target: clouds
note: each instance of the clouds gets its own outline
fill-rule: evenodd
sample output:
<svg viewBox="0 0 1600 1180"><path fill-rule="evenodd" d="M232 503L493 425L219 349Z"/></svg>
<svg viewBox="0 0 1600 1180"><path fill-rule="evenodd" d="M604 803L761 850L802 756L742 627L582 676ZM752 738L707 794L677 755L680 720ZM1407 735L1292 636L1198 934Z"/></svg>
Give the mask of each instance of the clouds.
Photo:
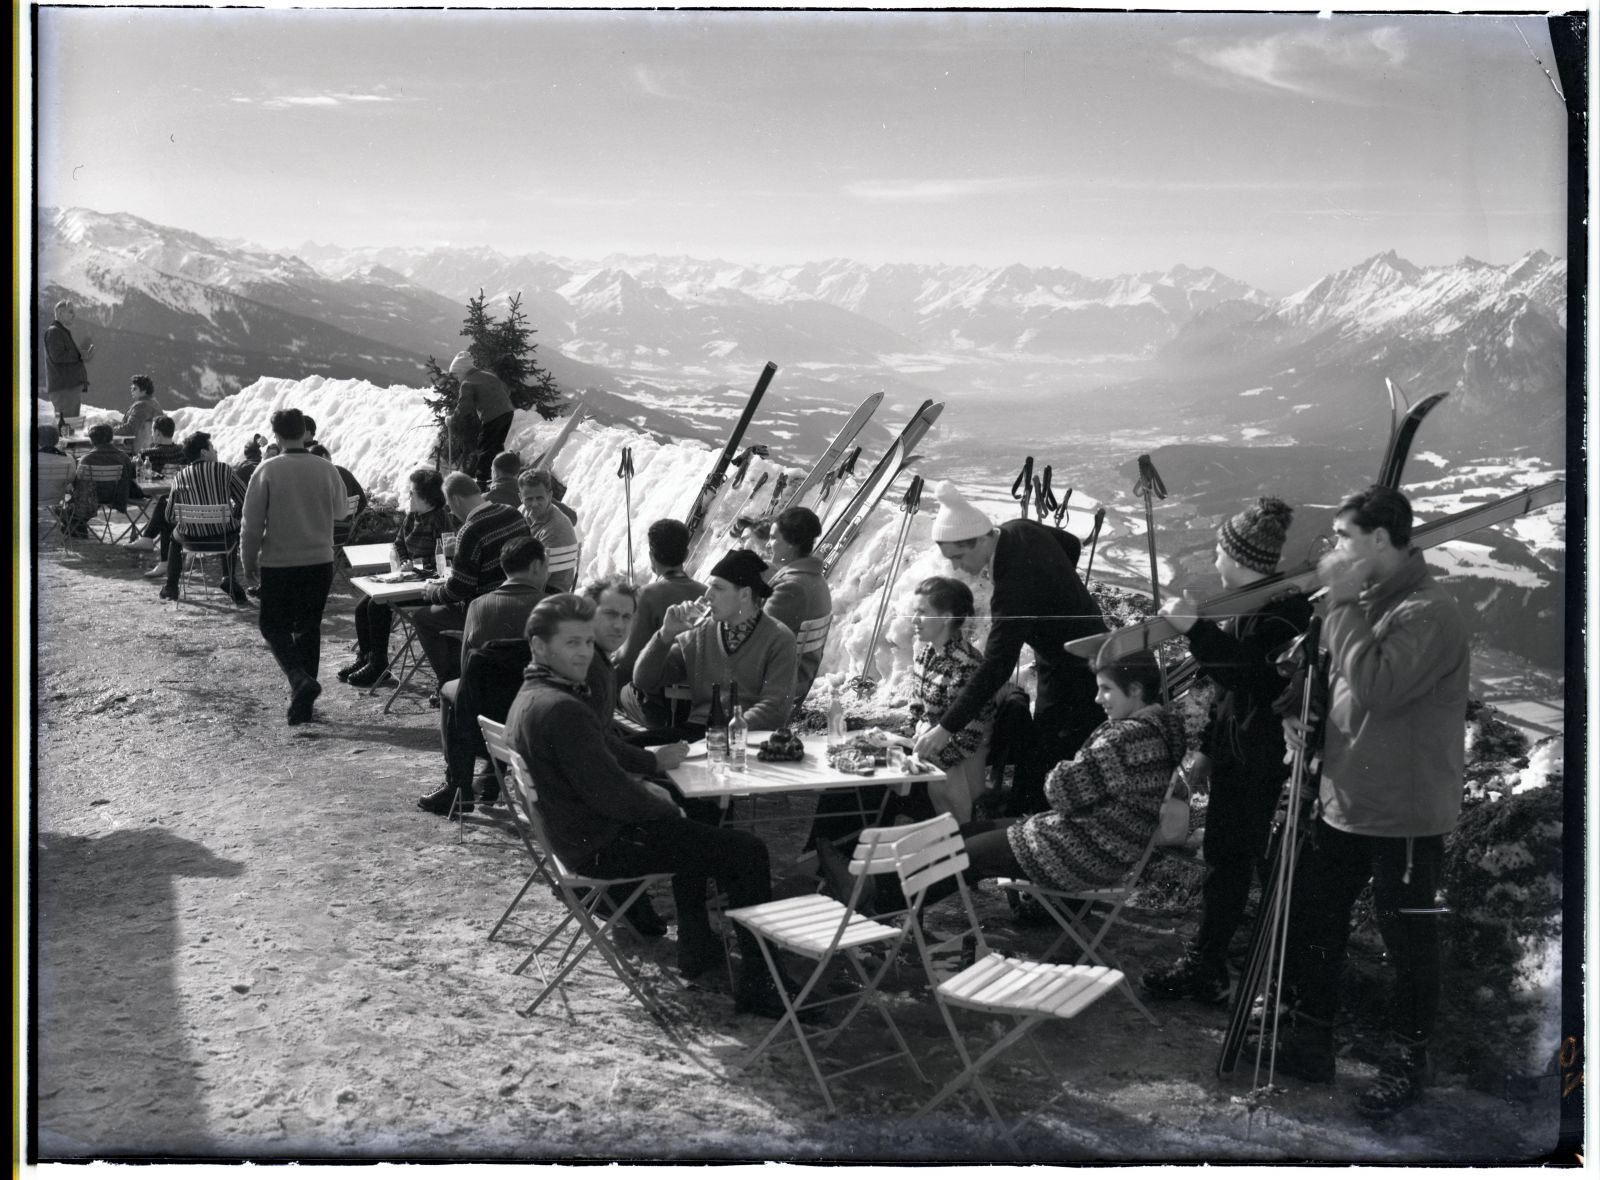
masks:
<svg viewBox="0 0 1600 1180"><path fill-rule="evenodd" d="M1397 26L1389 25L1346 32L1330 22L1325 27L1243 38L1184 37L1175 46L1178 74L1219 85L1349 103L1364 103L1369 97L1362 90L1381 77L1405 64L1409 54L1405 36Z"/></svg>
<svg viewBox="0 0 1600 1180"><path fill-rule="evenodd" d="M259 96L234 95L229 98L231 103L274 111L291 109L357 107L376 104L386 104L399 101L398 96L372 93L333 92L324 93Z"/></svg>
<svg viewBox="0 0 1600 1180"><path fill-rule="evenodd" d="M842 191L849 197L875 203L949 203L976 197L1018 195L1043 191L1060 185L1060 180L1045 177L1013 176L1009 177L900 179L865 180L845 185Z"/></svg>

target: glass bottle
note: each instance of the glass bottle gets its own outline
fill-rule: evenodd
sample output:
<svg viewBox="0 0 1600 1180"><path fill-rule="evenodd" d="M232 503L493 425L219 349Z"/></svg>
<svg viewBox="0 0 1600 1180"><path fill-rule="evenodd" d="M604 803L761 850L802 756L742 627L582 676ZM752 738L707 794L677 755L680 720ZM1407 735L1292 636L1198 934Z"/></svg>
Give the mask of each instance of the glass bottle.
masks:
<svg viewBox="0 0 1600 1180"><path fill-rule="evenodd" d="M741 774L747 771L747 753L748 725L739 704L738 686L736 682L730 684L730 696L729 717L726 728L727 754L730 773Z"/></svg>
<svg viewBox="0 0 1600 1180"><path fill-rule="evenodd" d="M828 747L832 749L842 746L848 741L847 725L842 702L835 696L828 706L827 719Z"/></svg>
<svg viewBox="0 0 1600 1180"><path fill-rule="evenodd" d="M707 718L706 739L708 762L713 767L726 766L728 759L728 720L722 706L721 684L714 684L711 708Z"/></svg>

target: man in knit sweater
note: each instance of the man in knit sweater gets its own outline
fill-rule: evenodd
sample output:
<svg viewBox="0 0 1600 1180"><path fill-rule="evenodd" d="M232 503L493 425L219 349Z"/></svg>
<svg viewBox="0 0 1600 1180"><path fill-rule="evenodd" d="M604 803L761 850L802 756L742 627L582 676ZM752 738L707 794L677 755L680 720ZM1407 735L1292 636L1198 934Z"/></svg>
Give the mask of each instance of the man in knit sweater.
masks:
<svg viewBox="0 0 1600 1180"><path fill-rule="evenodd" d="M527 524L515 509L486 501L473 477L463 472L454 472L443 482L446 501L451 514L463 522L456 536L456 550L448 578L426 582L422 592L425 605L410 612L420 647L441 684L459 676L459 648L454 640L440 633L464 628L467 608L474 599L498 587L504 579L499 557L502 546L511 538L530 536Z"/></svg>
<svg viewBox="0 0 1600 1180"><path fill-rule="evenodd" d="M578 539L572 521L555 505L553 478L547 470L529 469L520 473L517 479L522 513L533 536L542 542L550 558L549 590L553 593L571 591L576 584Z"/></svg>
<svg viewBox="0 0 1600 1180"><path fill-rule="evenodd" d="M630 775L618 762L589 701L588 676L594 660L593 603L576 595L562 594L545 598L530 615L527 634L533 660L507 718L507 739L527 763L538 793L537 808L554 852L569 871L595 876L616 878L671 871L678 924L678 969L690 979L715 969L723 960L722 943L712 931L706 912L707 880L712 877L727 896L729 909L761 903L771 898L770 863L766 845L747 832L698 824L684 817L667 789ZM783 1015L783 1006L754 939L743 926L736 927L742 959L735 995L735 1011L775 1017Z"/></svg>
<svg viewBox="0 0 1600 1180"><path fill-rule="evenodd" d="M246 581L259 584L260 609L259 628L292 689L286 720L292 725L311 720L313 703L321 690L318 678L322 618L334 571L333 523L349 514L344 486L332 465L308 453L303 446L304 422L300 410L291 408L275 412L270 422L280 453L262 463L254 472L245 495L241 526L240 558Z"/></svg>
<svg viewBox="0 0 1600 1180"><path fill-rule="evenodd" d="M793 705L797 708L802 705L819 669L832 611L832 599L820 559L812 555L813 545L823 530L819 519L810 509L796 506L785 510L777 518L772 551L778 569L771 582L773 593L764 606L765 612L786 625L797 637L799 652Z"/></svg>
<svg viewBox="0 0 1600 1180"><path fill-rule="evenodd" d="M931 761L978 710L1002 688L1015 670L1024 643L1033 649L1039 676L1034 713L1034 740L1025 747L1016 769L1011 814L1030 814L1044 808L1044 776L1054 765L1073 756L1100 720L1094 676L1087 662L1062 650L1066 642L1106 630L1100 610L1076 573L1074 557L1063 548L1057 531L1033 520L1010 520L997 527L948 481L935 490L940 507L932 533L942 555L964 573L992 579L991 626L984 648L983 662L939 723L917 738L915 753Z"/></svg>
<svg viewBox="0 0 1600 1180"><path fill-rule="evenodd" d="M483 486L489 482L494 458L502 451L513 421L514 407L508 390L497 375L474 366L470 351L463 351L454 356L448 371L459 380L459 389L456 405L457 411L475 413L480 423L473 477Z"/></svg>
<svg viewBox="0 0 1600 1180"><path fill-rule="evenodd" d="M696 604L681 603L668 608L661 627L641 653L634 669L634 687L643 694L664 690L667 686L687 682L692 696L688 732L703 730L710 708L713 685L737 684L746 721L752 731L772 730L788 724L797 664L795 637L788 627L760 610L771 589L761 576L768 566L750 550L735 549L728 552L713 568L704 600L710 611L702 616Z"/></svg>
<svg viewBox="0 0 1600 1180"><path fill-rule="evenodd" d="M616 658L617 677L622 687L619 704L624 713L634 721L650 728L670 726L672 718L667 699L661 695L648 696L635 691L631 682L639 654L660 628L668 608L679 603L696 601L704 595L706 587L686 574L683 567L687 558L690 538L686 527L679 519L663 518L652 523L647 532L649 563L655 578L638 591L636 611L629 634Z"/></svg>

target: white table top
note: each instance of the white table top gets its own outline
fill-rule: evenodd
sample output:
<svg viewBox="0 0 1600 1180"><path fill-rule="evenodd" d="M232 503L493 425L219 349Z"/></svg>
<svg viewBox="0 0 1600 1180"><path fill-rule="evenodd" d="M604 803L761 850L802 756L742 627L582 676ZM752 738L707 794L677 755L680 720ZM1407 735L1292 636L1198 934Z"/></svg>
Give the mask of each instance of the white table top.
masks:
<svg viewBox="0 0 1600 1180"><path fill-rule="evenodd" d="M377 581L372 577L353 577L350 582L353 588L369 597L376 602L403 605L409 603L422 603L424 580L414 580L390 583Z"/></svg>
<svg viewBox="0 0 1600 1180"><path fill-rule="evenodd" d="M889 786L919 782L943 782L946 777L944 770L935 769L901 773L889 767L878 767L870 776L837 771L826 760L827 734L801 735L806 757L800 762L765 762L758 759L756 749L771 733L752 731L748 737L747 773L729 775L724 784L713 782L708 763L703 757L689 760L666 773L686 798L718 798L728 796L750 796L789 792L815 792L838 788L851 788L873 784Z"/></svg>
<svg viewBox="0 0 1600 1180"><path fill-rule="evenodd" d="M392 545L387 543L375 543L373 544L347 545L342 547L343 554L350 564L352 571L363 570L387 570Z"/></svg>

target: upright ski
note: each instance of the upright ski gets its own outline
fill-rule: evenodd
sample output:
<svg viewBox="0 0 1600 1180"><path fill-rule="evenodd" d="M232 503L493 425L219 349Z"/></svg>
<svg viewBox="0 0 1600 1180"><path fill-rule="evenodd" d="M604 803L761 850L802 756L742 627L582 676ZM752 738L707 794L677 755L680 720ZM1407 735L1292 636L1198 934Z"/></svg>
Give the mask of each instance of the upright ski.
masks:
<svg viewBox="0 0 1600 1180"><path fill-rule="evenodd" d="M1411 406L1405 395L1394 382L1385 378L1391 406L1391 432L1376 483L1387 488L1398 489L1402 473L1415 435L1423 419L1448 395L1448 391L1434 394Z"/></svg>
<svg viewBox="0 0 1600 1180"><path fill-rule="evenodd" d="M1412 546L1425 549L1464 537L1485 527L1511 520L1565 499L1565 480L1557 480L1413 527ZM1295 591L1306 592L1316 585L1317 561L1311 560L1233 591L1206 600L1197 607L1198 616L1220 620L1234 615L1254 613L1279 596ZM1139 623L1113 631L1107 636L1090 636L1065 644L1067 652L1085 659L1115 659L1137 651L1148 650L1181 634L1166 617L1156 614Z"/></svg>
<svg viewBox="0 0 1600 1180"><path fill-rule="evenodd" d="M912 453L914 448L942 413L944 404L926 400L900 434L895 447L880 460L849 502L826 526L819 545L834 546L875 487L881 487L876 495L881 496L889 484L883 480L887 471L889 482Z"/></svg>
<svg viewBox="0 0 1600 1180"><path fill-rule="evenodd" d="M685 517L690 539L690 563L698 556L697 550L704 544L703 532L707 517L725 479L728 468L732 462L752 418L777 369L775 363L767 362L721 454L708 475Z"/></svg>
<svg viewBox="0 0 1600 1180"><path fill-rule="evenodd" d="M859 533L867 517L886 493L902 469L900 458L904 450L904 442L898 440L848 506L846 515L842 516L836 530L831 530L814 549L814 554L822 558L824 575L829 574Z"/></svg>
<svg viewBox="0 0 1600 1180"><path fill-rule="evenodd" d="M878 392L865 399L850 416L802 481L791 489L787 497L776 509L778 513L800 504L805 496L818 486L839 461L871 418L884 398L884 393Z"/></svg>

